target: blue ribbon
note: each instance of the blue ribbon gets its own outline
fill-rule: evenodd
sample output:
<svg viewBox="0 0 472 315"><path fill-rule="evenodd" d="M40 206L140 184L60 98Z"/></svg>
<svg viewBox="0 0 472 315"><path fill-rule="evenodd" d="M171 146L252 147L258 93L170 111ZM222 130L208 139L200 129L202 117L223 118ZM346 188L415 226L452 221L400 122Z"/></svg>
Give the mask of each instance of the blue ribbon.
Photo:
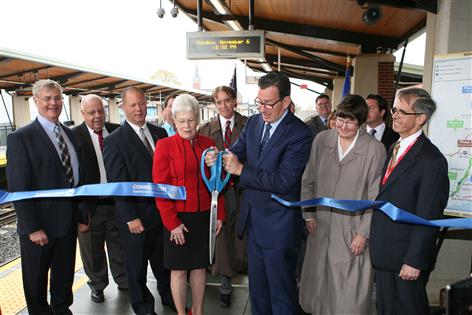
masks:
<svg viewBox="0 0 472 315"><path fill-rule="evenodd" d="M186 200L186 191L184 186L175 186L163 184L157 184L146 182L115 182L117 183L97 184L84 185L76 188L42 190L15 192L7 192L0 189L0 204L27 199L44 198L64 198L84 196L121 196L144 197L154 197L177 200Z"/></svg>
<svg viewBox="0 0 472 315"><path fill-rule="evenodd" d="M346 211L353 212L359 211L371 208L382 211L394 221L405 223L437 227L444 227L459 228L472 229L472 218L459 218L451 219L427 220L403 210L388 202L382 201L356 200L338 200L331 198L324 197L296 202L289 202L273 194L270 196L280 203L288 207L313 206L322 206L331 207Z"/></svg>

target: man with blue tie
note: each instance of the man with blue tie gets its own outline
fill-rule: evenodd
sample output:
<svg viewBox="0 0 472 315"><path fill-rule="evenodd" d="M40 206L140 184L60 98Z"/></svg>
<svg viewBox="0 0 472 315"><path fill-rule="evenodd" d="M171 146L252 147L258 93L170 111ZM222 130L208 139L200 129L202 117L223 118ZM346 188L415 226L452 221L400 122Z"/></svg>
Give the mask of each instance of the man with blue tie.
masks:
<svg viewBox="0 0 472 315"><path fill-rule="evenodd" d="M247 233L249 288L253 315L282 314L286 315L297 314L298 303L295 276L295 271L303 220L300 209L285 207L271 198L272 192L285 200L295 201L300 199L300 183L302 174L309 157L313 136L309 128L299 119L287 110L291 101L290 94L290 82L287 76L279 72L270 72L259 79L259 92L255 101L260 113L250 117L238 140L224 156L224 167L227 172L240 176L239 185L244 190L240 208L240 214L237 230L239 235ZM207 164L214 164L215 154L211 154L206 157Z"/></svg>
<svg viewBox="0 0 472 315"><path fill-rule="evenodd" d="M29 314L72 314L69 308L73 301L72 284L73 286L78 222L87 223L87 213L83 203L79 203L77 198L40 198L13 202L17 215L17 231L20 236L21 262L24 293ZM38 116L34 121L9 135L7 141L7 172L9 192L67 188L77 187L81 178L79 171L80 146L74 134L58 120L63 108L63 92L61 86L53 80L45 79L36 81L32 89L33 98L38 111ZM47 299L48 279L50 290L50 303ZM79 230L86 231L89 226L81 225Z"/></svg>

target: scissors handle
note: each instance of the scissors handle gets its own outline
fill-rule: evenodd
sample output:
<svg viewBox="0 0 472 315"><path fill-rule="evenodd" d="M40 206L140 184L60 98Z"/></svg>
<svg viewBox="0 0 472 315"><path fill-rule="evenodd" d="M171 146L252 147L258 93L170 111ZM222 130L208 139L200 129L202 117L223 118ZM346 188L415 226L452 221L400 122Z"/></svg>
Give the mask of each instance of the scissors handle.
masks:
<svg viewBox="0 0 472 315"><path fill-rule="evenodd" d="M226 185L230 178L230 174L228 172L223 180L221 179L221 175L223 168L222 161L222 157L225 152L223 151L218 152L217 158L214 164L210 168L210 178L207 177L205 171L205 157L208 152L214 150L213 148L208 148L202 153L201 164L201 175L204 182L210 192L215 191L221 192L224 186Z"/></svg>

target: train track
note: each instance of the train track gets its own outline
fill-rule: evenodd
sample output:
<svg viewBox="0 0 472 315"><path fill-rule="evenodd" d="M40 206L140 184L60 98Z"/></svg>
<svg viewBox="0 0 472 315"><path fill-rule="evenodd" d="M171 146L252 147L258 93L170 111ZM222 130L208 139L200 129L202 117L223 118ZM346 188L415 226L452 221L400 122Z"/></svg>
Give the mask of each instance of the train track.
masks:
<svg viewBox="0 0 472 315"><path fill-rule="evenodd" d="M14 206L10 203L8 204L0 205L0 226L2 226L10 224L16 222L16 212L13 207Z"/></svg>

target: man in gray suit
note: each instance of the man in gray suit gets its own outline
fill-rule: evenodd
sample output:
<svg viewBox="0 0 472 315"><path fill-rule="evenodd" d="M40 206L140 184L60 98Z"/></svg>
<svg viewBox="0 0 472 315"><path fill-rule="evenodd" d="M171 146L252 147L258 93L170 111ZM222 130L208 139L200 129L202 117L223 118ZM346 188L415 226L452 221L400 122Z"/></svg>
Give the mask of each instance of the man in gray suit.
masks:
<svg viewBox="0 0 472 315"><path fill-rule="evenodd" d="M305 122L308 127L312 130L314 138L320 131L327 129L327 120L332 108L331 102L329 96L325 94L320 94L316 99L316 108L318 115L310 118Z"/></svg>
<svg viewBox="0 0 472 315"><path fill-rule="evenodd" d="M127 284L120 241L119 232L115 217L114 199L110 197L86 198L90 216L90 230L85 233L80 233L78 237L81 256L85 272L89 279L88 284L91 289L91 298L93 302L100 303L104 301L103 291L109 283L107 255L112 275L120 290L127 290ZM99 96L92 94L83 97L81 101L81 110L84 120L82 124L72 130L79 140L82 148L82 153L79 158L83 171L83 184L89 184L108 183L102 155L104 137L119 127L119 124L105 123L105 112L102 100ZM105 242L107 250L105 253Z"/></svg>

